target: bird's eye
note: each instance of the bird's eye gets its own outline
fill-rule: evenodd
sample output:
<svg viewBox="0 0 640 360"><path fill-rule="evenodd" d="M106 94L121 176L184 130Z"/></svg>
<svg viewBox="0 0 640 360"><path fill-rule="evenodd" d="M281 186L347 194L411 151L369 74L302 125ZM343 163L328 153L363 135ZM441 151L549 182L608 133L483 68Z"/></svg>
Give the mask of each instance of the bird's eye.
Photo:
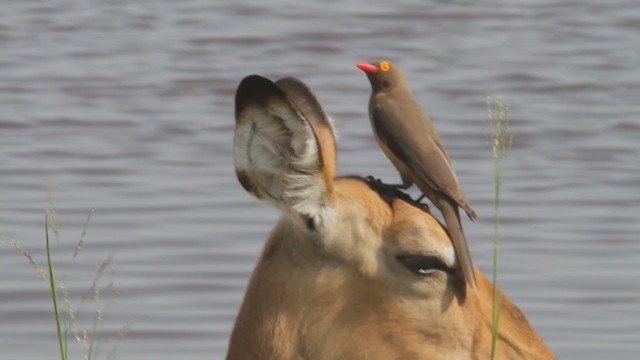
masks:
<svg viewBox="0 0 640 360"><path fill-rule="evenodd" d="M432 255L410 254L404 255L397 255L396 258L402 265L415 274L420 275L428 275L436 271L453 272L453 269L449 268L439 257Z"/></svg>
<svg viewBox="0 0 640 360"><path fill-rule="evenodd" d="M384 71L388 71L390 69L390 65L388 61L381 61L379 65L381 70Z"/></svg>

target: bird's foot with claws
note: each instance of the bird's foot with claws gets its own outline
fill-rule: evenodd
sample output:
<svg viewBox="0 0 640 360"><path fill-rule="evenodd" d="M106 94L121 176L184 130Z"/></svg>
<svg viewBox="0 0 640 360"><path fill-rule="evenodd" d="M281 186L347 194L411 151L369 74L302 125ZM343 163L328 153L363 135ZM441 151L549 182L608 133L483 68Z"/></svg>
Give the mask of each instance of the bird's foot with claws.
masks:
<svg viewBox="0 0 640 360"><path fill-rule="evenodd" d="M372 176L365 177L365 181L379 193L387 195L387 196L404 198L409 201L413 202L413 201L408 194L401 190L407 188L402 184L388 184L384 183L379 179Z"/></svg>
<svg viewBox="0 0 640 360"><path fill-rule="evenodd" d="M430 213L430 208L428 204L421 202L426 196L423 193L419 198L415 200L411 198L408 194L401 190L408 188L403 184L387 184L383 183L380 179L372 176L367 176L364 180L372 187L378 192L385 194L388 196L404 198L407 201L415 204L423 210Z"/></svg>
<svg viewBox="0 0 640 360"><path fill-rule="evenodd" d="M381 179L373 177L374 176L367 176L366 178L365 176L365 181L370 185L374 187L379 191L384 191L391 192L400 191L403 187L402 183L401 185L393 184L387 184L382 182Z"/></svg>

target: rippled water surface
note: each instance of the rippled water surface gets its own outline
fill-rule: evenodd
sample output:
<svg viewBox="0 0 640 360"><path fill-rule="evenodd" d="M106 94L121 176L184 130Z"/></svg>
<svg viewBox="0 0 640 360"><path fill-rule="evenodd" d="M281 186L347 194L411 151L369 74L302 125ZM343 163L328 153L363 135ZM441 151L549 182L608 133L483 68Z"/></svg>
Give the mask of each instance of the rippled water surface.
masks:
<svg viewBox="0 0 640 360"><path fill-rule="evenodd" d="M76 301L84 295L99 264L111 253L115 290L104 290L105 324L99 334L107 336L128 323L131 329L116 351L120 359L220 359L225 355L228 337L249 276L278 213L246 194L235 179L232 160L233 94L241 78L254 72L272 78L293 75L308 83L335 121L339 136L339 174L372 174L394 182L398 175L372 139L366 108L369 94L368 81L354 65L357 60L388 57L402 64L422 105L430 113L452 159L465 192L481 218L465 226L476 263L487 275L492 270L493 198L492 162L486 141L485 96L503 95L509 105L513 146L504 169L502 240L500 267L502 288L525 312L547 343L563 359L633 359L640 353L640 77L640 6L637 1L406 1L378 4L368 1L305 4L293 1L240 3L190 0L161 2L103 1L3 2L0 20L0 350L1 359L40 359L56 357L57 343L47 285L8 241L16 239L40 265L45 265L43 217L49 195L55 198L61 241L53 249L59 275ZM95 208L79 259L69 260L90 211ZM125 291L113 306L105 304L114 291ZM92 304L87 304L83 326L89 329ZM112 345L106 344L100 352L104 359Z"/></svg>

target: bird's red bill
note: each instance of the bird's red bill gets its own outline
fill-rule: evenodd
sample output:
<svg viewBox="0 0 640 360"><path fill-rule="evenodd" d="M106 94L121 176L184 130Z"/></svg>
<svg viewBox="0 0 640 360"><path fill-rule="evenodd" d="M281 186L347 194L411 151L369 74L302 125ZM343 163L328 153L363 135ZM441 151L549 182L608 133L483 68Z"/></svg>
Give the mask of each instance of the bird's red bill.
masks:
<svg viewBox="0 0 640 360"><path fill-rule="evenodd" d="M369 63L365 62L358 62L356 65L357 67L365 72L370 73L374 73L378 71L377 67Z"/></svg>

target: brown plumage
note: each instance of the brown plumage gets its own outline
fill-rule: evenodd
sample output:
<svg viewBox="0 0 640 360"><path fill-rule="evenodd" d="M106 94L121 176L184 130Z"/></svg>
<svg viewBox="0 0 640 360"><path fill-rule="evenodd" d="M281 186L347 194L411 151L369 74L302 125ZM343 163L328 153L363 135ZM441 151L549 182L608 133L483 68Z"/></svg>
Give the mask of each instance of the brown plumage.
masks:
<svg viewBox="0 0 640 360"><path fill-rule="evenodd" d="M411 91L400 67L385 60L373 63L361 62L356 65L366 73L372 87L372 92L369 104L369 114L375 137L384 152L400 173L405 189L415 183L422 192L441 212L456 252L457 258L464 278L471 288L476 288L476 282L472 259L462 227L458 207L462 208L473 221L477 216L463 194L445 149L433 126L431 119L424 113Z"/></svg>

